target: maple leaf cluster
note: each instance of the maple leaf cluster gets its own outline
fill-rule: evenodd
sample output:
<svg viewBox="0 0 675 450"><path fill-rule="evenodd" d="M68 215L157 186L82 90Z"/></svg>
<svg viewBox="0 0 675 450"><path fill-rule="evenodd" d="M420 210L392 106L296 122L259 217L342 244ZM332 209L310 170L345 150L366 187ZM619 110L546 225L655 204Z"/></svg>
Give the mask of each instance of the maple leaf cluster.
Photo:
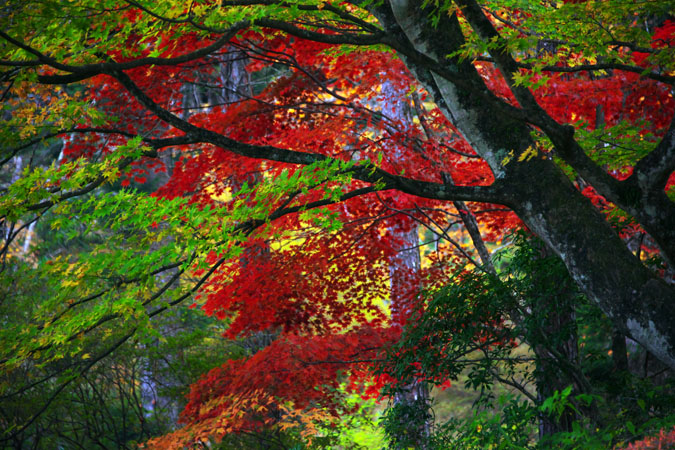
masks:
<svg viewBox="0 0 675 450"><path fill-rule="evenodd" d="M487 201L480 203L439 200L427 190L418 195L402 192L407 186L488 188L500 182L494 171L439 106L438 93L422 85L433 73L411 73L404 59L379 47L384 41L348 49L337 38L355 39L361 29L379 32L375 19L349 4L312 3L297 10L280 5L273 11L285 20L273 21L260 4L243 11L255 16L255 26L225 15L227 2L196 1L185 5L164 5L161 14L132 1L118 12L121 21L96 20L89 33L116 39L104 52L86 56L86 48L97 40L83 36L83 62L76 53L62 55L67 64L88 64L87 56L102 59L90 76L78 78L89 102L56 128L68 128L61 164L103 159L127 149L136 138L140 147L103 178L149 193L159 203L180 199L180 215L153 220L146 228L157 231L174 224L204 244L175 266L181 268L180 279L195 284L182 298L226 324L225 339L243 344L263 335L264 345L250 346L244 356L212 369L191 387L181 432L147 444L160 448L168 444L273 427L283 428L303 414L328 423L346 413L345 397L354 393L376 398L384 385L396 381L373 370L408 325L422 319L430 294L449 283L458 267L496 272L478 246L502 246L512 231L526 226L510 208ZM660 82L659 53L675 46L675 22L666 19L652 32L648 49L611 44L613 56L631 69L596 68L602 58L573 46L554 43L531 52L516 47L532 37L525 29L533 15L507 6L485 19L514 46L516 72L509 74L499 67L498 58L483 57L493 48L470 33L457 57L470 62L489 89L481 95L512 108L525 107L514 86L530 89L534 103L556 124L572 123L583 152L615 180L628 180L637 164L666 133L675 108L671 84ZM608 219L626 243L637 243L639 259L659 256L659 246L647 237L644 228L561 160L548 133L539 124L528 126L534 142L527 150L501 149L491 164L514 165L536 160L555 161L578 190ZM471 304L469 322L457 325L452 311L439 315L480 345L512 347L504 312ZM419 379L439 385L449 381L419 373L419 364L407 367ZM69 76L51 67L38 73L43 80ZM185 236L159 236L179 247ZM32 110L16 116L33 115L46 122L48 114ZM197 24L193 18L214 13L216 19ZM223 218L223 224L205 220L197 212ZM423 343L453 338L431 333ZM431 344L400 353L432 352ZM664 190L672 193L675 175L670 174ZM564 1L572 8L585 8L584 1ZM213 23L233 21L226 33ZM13 92L21 99L30 95L22 86ZM465 27L470 15L454 10ZM120 66L93 73L112 61ZM404 55L414 54L400 45L395 49ZM42 108L65 109L51 101ZM415 252L418 262L404 261ZM36 131L24 128L25 137Z"/></svg>

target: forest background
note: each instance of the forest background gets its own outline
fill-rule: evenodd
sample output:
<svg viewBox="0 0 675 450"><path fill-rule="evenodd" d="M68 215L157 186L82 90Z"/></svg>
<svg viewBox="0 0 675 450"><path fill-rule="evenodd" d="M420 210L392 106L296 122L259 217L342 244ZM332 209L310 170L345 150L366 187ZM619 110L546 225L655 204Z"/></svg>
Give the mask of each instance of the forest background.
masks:
<svg viewBox="0 0 675 450"><path fill-rule="evenodd" d="M476 0L304 1L11 0L0 6L0 79L3 83L0 134L0 441L2 448L501 448L666 448L675 445L675 173L675 23L673 2Z"/></svg>

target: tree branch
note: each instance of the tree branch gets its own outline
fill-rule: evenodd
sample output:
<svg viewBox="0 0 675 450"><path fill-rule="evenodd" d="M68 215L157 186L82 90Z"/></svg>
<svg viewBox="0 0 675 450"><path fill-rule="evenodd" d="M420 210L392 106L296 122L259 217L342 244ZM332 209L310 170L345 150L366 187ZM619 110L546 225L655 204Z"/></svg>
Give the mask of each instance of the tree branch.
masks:
<svg viewBox="0 0 675 450"><path fill-rule="evenodd" d="M68 73L67 75L38 75L38 81L44 84L65 84L84 80L103 73L107 73L114 70L127 70L149 65L164 66L172 66L199 59L223 47L241 30L251 25L249 21L240 21L231 26L223 35L211 44L189 53L172 58L149 57L137 59L125 62L106 62L76 66L63 64L27 45L13 38L6 33L0 30L0 36L12 44L36 56L41 63Z"/></svg>
<svg viewBox="0 0 675 450"><path fill-rule="evenodd" d="M186 133L187 137L196 141L208 143L242 156L294 164L307 165L320 161L332 159L321 154L303 152L264 145L255 145L243 143L206 129L196 126L168 111L156 103L136 85L130 77L123 72L114 72L109 75L117 79L140 103L162 120L174 127ZM395 175L373 166L357 166L351 169L353 176L357 179L373 184L384 183L384 189L395 189L414 195L427 198L443 200L462 200L503 204L507 201L501 192L499 180L490 186L450 186L440 183L426 182Z"/></svg>

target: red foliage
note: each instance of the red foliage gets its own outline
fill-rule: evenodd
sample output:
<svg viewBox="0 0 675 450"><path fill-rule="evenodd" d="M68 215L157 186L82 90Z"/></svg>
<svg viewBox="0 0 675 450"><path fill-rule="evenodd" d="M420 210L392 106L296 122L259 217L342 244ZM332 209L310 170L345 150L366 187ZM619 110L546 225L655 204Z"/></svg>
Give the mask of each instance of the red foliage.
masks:
<svg viewBox="0 0 675 450"><path fill-rule="evenodd" d="M626 450L670 450L675 449L675 427L669 431L665 429L660 430L659 435L648 437L642 440L634 442L623 449Z"/></svg>
<svg viewBox="0 0 675 450"><path fill-rule="evenodd" d="M342 397L347 393L356 391L365 396L373 396L379 394L379 385L368 384L371 375L367 369L378 357L380 350L397 337L391 328L381 328L365 325L351 331L323 336L302 336L294 334L283 334L269 345L258 351L248 358L229 361L222 366L212 370L193 386L189 396L189 402L182 414L182 422L192 424L222 416L224 412L231 410L233 399L251 395L264 395L293 402L295 410L319 406L335 416L347 412L342 409ZM265 420L253 411L247 411L239 418L242 429L254 429L264 426ZM341 383L350 379L346 390L338 390ZM380 378L379 383L386 381Z"/></svg>
<svg viewBox="0 0 675 450"><path fill-rule="evenodd" d="M277 219L245 245L244 255L221 266L201 290L199 304L206 313L228 321L227 338L240 340L265 331L279 338L250 356L213 369L193 386L182 420L193 425L231 411L234 400L264 392L266 399L289 400L299 409L318 405L337 415L342 399L336 388L348 379L348 390L375 395L382 378L373 382L369 369L383 347L394 340L421 289L444 284L450 266L467 261L454 245L440 244L426 254L422 268L391 264L408 244L402 236L419 222L439 233L456 231L461 223L458 211L446 204L388 191L359 196L328 207L346 225L338 232L319 232L294 214ZM495 179L486 165L438 109L424 105L426 94L399 60L386 53L368 51L333 57L326 52L330 45L274 34L269 39L262 30L244 32L232 41L228 51L246 58L245 72L253 76L280 66L283 72L256 94L252 90L232 104L200 104L189 115L190 123L245 143L280 147L352 161L375 160L382 169L422 181L441 181L449 173L457 185L488 185ZM601 105L607 127L623 121L636 122L648 114L654 134L662 133L675 105L667 87L631 73L617 71L600 80L585 73L552 75L550 82L534 92L541 106L560 122L584 121L591 130L596 127L597 107ZM170 171L170 180L154 194L169 197L183 196L204 207L232 209L231 194L248 184L298 170L295 166L239 156L228 148L175 146L173 168L151 159L133 165L122 184L144 183L152 172ZM117 112L106 124L119 134L86 134L68 141L63 153L70 157L110 152L126 142L126 133L165 138L184 135L151 115L112 79L102 76L90 80L91 99L104 111ZM126 72L158 105L178 115L188 105L184 87L217 79L216 67L230 60L223 54L184 65L143 67ZM479 220L485 240L498 243L509 230L522 225L514 214L502 207L467 205ZM157 49L164 58L210 44L209 40L195 33L173 36L169 33L160 41L128 42L144 56ZM516 102L492 64L480 63L479 69L496 95ZM673 44L674 23L666 22L654 35L653 48ZM276 203L298 205L323 198L321 189L311 189ZM245 430L265 425L265 418L246 410L238 422ZM607 202L589 188L586 194L601 209L607 208ZM140 13L130 7L124 14L132 22ZM416 110L416 121L395 110ZM112 51L110 57L123 62L124 54ZM457 240L466 248L467 236L457 233ZM395 296L391 281L395 270L398 282ZM343 187L345 192L363 185L355 182ZM287 231L284 238L273 237L281 230ZM391 314L383 310L384 299Z"/></svg>

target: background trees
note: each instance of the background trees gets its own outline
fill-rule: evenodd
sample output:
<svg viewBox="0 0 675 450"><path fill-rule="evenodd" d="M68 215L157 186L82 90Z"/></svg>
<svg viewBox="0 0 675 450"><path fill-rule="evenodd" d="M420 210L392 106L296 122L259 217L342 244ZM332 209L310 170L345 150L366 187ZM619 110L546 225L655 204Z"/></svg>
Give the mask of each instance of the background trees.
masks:
<svg viewBox="0 0 675 450"><path fill-rule="evenodd" d="M436 323L426 305L440 305L439 319L471 324L467 350L484 351L476 387L495 382L536 382L537 390L520 389L535 406L557 397L560 414L514 407L519 421L548 421L541 433L572 432L572 423L602 424L593 402L564 404L561 394L568 380L576 394L612 398L595 388L575 344L597 316L608 330L593 356L612 338L618 368L629 366L620 349L627 335L670 369L675 365L672 274L675 216L671 197L675 149L672 90L673 23L667 1L628 6L625 2L472 2L429 4L409 1L333 3L327 2L127 2L9 2L2 11L3 114L3 280L7 301L3 302L2 359L6 399L45 388L46 408L125 348L146 349L172 329L162 318L167 311L191 305L222 321L225 337L244 350L223 365L216 364L192 389L183 418L190 425L164 443L263 430L279 446L329 432L315 427L354 410L350 394L374 395L393 380L384 374L372 381L372 363L386 359L382 351L397 340L411 313ZM510 231L525 226L540 238L517 271L492 263L489 250L511 243ZM494 360L519 361L474 341L494 338L499 352L511 352L512 341L530 346L535 367L491 366ZM452 358L442 371L408 359L418 372L407 385L459 376L460 364ZM443 304L441 292L445 289L488 291L491 299L456 296L481 308L460 314L463 303ZM7 415L7 443L35 424L45 408L38 407L33 415L14 421ZM445 336L427 352L440 362L458 337ZM555 254L565 266L540 271ZM29 243L26 230L32 227L40 238ZM420 345L403 339L403 351ZM421 254L419 266L405 255ZM544 389L552 379L566 383ZM564 377L553 367L568 366Z"/></svg>

